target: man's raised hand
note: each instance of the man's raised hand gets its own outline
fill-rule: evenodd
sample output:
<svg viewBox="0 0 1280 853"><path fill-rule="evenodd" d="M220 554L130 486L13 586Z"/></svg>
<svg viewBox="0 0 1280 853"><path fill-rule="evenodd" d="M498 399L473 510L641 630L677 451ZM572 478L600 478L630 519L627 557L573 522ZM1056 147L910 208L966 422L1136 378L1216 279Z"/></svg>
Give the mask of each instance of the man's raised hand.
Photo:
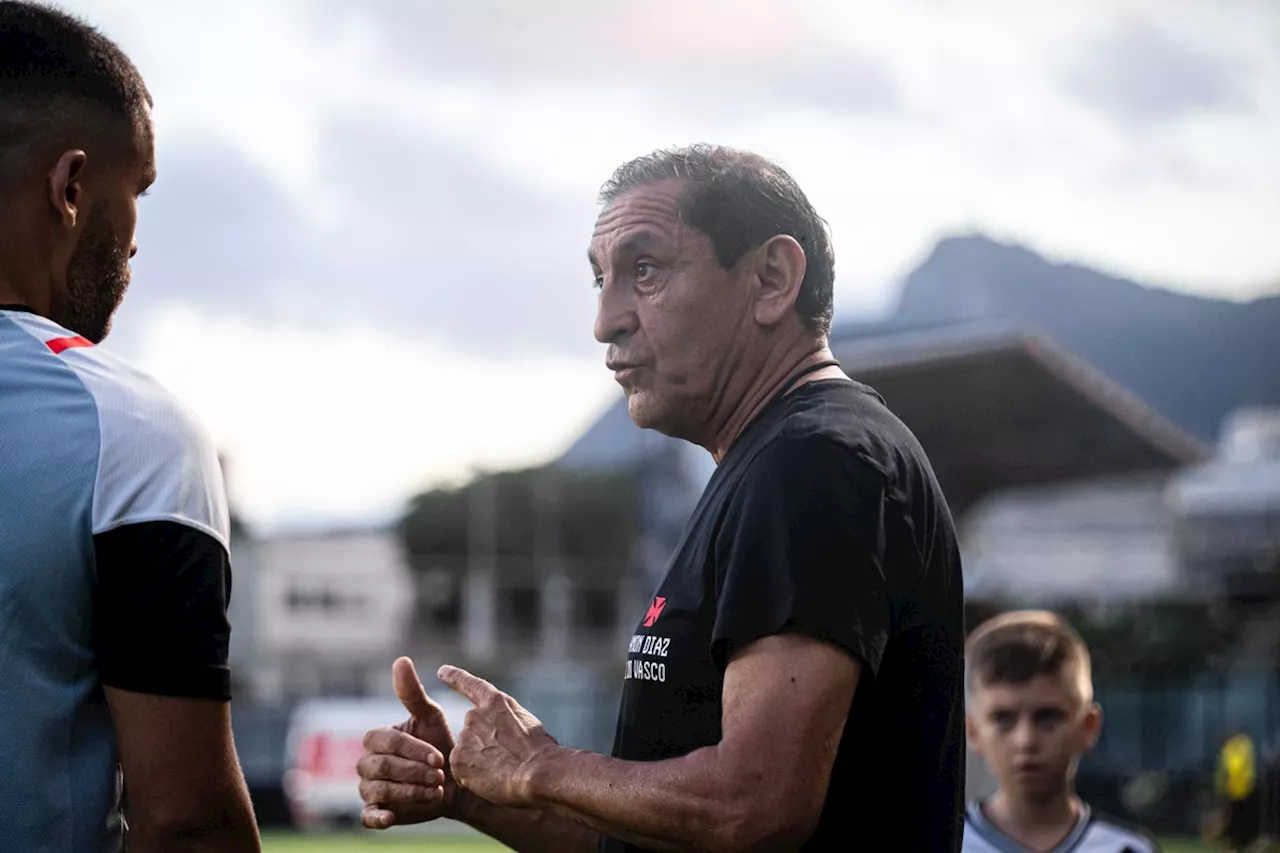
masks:
<svg viewBox="0 0 1280 853"><path fill-rule="evenodd" d="M538 720L511 697L484 680L456 667L444 666L438 672L439 679L470 700L476 707L466 714L466 722L449 757L449 767L459 786L492 803L520 807L533 806L532 779L535 762L558 745Z"/></svg>
<svg viewBox="0 0 1280 853"><path fill-rule="evenodd" d="M356 766L361 780L359 789L365 804L361 818L364 826L375 829L427 821L448 815L454 804L455 788L449 768L449 758L454 746L454 739L442 710L427 694L409 658L401 657L393 664L393 684L398 697L411 716L399 725L369 731L364 738L365 753Z"/></svg>

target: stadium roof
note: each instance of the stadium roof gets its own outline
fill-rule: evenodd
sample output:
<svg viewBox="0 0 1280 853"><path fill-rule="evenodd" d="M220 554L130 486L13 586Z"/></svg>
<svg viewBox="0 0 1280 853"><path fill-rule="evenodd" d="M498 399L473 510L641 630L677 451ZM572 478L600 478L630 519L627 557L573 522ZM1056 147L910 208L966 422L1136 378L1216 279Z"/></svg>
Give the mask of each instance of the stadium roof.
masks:
<svg viewBox="0 0 1280 853"><path fill-rule="evenodd" d="M851 376L875 388L919 439L930 458L955 516L960 516L984 496L1002 488L1180 468L1207 458L1209 449L1092 367L1039 332L1000 325L979 324L937 327L864 338L835 337L831 348Z"/></svg>

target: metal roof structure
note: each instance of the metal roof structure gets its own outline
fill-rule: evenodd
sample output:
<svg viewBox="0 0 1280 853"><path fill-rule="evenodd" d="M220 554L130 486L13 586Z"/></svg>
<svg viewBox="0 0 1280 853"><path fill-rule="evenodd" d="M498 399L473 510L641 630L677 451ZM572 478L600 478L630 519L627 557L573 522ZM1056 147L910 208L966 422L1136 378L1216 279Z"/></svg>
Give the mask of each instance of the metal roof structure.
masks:
<svg viewBox="0 0 1280 853"><path fill-rule="evenodd" d="M954 514L959 517L986 495L1003 488L1181 468L1208 458L1210 450L1097 370L1038 331L994 324L972 324L901 332L884 336L833 340L832 350L852 377L874 388L919 439L933 465Z"/></svg>

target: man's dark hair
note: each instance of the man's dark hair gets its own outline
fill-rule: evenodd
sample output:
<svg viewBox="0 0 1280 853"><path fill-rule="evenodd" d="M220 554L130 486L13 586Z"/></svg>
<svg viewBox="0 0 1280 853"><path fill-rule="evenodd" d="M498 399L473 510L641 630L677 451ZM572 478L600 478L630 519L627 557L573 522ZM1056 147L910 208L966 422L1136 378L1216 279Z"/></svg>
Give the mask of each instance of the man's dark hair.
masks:
<svg viewBox="0 0 1280 853"><path fill-rule="evenodd" d="M85 107L111 120L119 119L123 132L133 131L151 97L136 67L118 46L91 26L59 10L41 4L0 0L0 159L12 163L17 150L74 122L85 120Z"/></svg>
<svg viewBox="0 0 1280 853"><path fill-rule="evenodd" d="M1065 620L1053 613L1045 611L1017 611L996 616L975 629L966 643L966 664L965 685L966 695L970 696L983 687L997 684L1022 685L1039 676L1061 677L1076 681L1084 702L1092 702L1093 695L1090 654L1082 638Z"/></svg>
<svg viewBox="0 0 1280 853"><path fill-rule="evenodd" d="M830 329L833 310L834 256L826 224L793 179L781 166L757 154L721 146L699 144L654 152L619 166L600 191L600 201L606 205L633 189L673 178L688 183L680 202L680 212L684 222L709 236L722 267L729 268L747 252L777 235L791 236L803 247L808 265L796 301L796 309L811 330L825 335Z"/></svg>

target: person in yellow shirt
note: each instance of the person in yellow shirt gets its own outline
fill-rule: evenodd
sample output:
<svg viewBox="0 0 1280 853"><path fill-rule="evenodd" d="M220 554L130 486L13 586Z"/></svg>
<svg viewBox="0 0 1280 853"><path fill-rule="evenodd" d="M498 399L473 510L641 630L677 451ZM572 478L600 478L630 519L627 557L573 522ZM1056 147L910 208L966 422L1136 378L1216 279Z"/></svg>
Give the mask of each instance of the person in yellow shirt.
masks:
<svg viewBox="0 0 1280 853"><path fill-rule="evenodd" d="M1216 841L1222 851L1244 851L1260 840L1262 811L1258 779L1258 756L1253 740L1245 733L1236 730L1226 737L1217 757L1214 775L1214 787L1217 806L1207 828L1207 840Z"/></svg>

